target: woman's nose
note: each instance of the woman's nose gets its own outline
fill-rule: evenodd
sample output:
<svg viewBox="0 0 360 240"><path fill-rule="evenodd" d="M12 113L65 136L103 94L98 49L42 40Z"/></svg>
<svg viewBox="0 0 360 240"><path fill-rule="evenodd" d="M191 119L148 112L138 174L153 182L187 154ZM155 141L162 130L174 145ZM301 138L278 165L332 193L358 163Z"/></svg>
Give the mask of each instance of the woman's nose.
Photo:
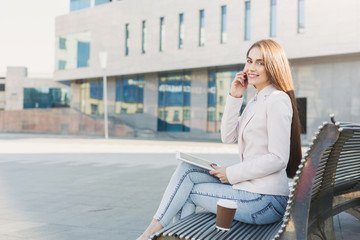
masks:
<svg viewBox="0 0 360 240"><path fill-rule="evenodd" d="M255 65L256 64L252 63L248 65L248 70L255 70Z"/></svg>

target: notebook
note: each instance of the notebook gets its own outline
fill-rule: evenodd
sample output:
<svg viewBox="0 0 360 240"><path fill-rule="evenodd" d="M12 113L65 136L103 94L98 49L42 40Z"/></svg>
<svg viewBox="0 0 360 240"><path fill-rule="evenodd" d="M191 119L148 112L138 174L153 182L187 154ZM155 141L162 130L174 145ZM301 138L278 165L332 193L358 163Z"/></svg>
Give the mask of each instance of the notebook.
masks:
<svg viewBox="0 0 360 240"><path fill-rule="evenodd" d="M214 164L217 166L219 165L192 155L191 155L178 151L176 153L176 159L183 161L196 166L209 170L214 170L214 167L213 169L212 164Z"/></svg>

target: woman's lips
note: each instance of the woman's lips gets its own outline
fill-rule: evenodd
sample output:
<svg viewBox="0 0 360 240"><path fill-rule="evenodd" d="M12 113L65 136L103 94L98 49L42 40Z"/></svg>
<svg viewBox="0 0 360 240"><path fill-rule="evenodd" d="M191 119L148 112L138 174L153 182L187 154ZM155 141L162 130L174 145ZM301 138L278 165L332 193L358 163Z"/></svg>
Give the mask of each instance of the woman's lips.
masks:
<svg viewBox="0 0 360 240"><path fill-rule="evenodd" d="M256 74L248 74L246 75L250 78L254 78L260 76Z"/></svg>

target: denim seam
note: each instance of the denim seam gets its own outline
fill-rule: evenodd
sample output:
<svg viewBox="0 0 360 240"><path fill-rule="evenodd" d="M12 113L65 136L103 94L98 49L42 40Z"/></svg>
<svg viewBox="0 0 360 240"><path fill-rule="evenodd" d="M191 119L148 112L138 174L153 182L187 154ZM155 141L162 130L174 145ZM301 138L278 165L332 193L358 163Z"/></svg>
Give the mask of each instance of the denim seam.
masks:
<svg viewBox="0 0 360 240"><path fill-rule="evenodd" d="M191 192L191 194L195 194L203 196L213 197L216 198L220 198L230 200L234 200L245 203L252 202L254 202L261 201L263 197L263 196L262 194L259 198L248 200L244 200L233 198L231 198L224 196L213 195L199 192Z"/></svg>
<svg viewBox="0 0 360 240"><path fill-rule="evenodd" d="M177 192L184 180L187 176L187 175L191 173L196 172L202 173L210 175L207 171L199 169L191 169L185 172L185 173L179 181L172 195L171 196L169 201L167 205L160 216L156 219L160 222L164 216L171 204Z"/></svg>
<svg viewBox="0 0 360 240"><path fill-rule="evenodd" d="M251 213L251 217L252 219L254 224L259 224L256 221L256 220L258 217L260 215L265 212L269 210L272 210L276 216L277 214L280 219L282 218L282 215L278 213L278 212L274 207L272 203L270 202L267 206L259 211L252 214Z"/></svg>
<svg viewBox="0 0 360 240"><path fill-rule="evenodd" d="M284 205L281 201L278 200L278 196L274 196L274 199L279 203L282 208L283 206L283 210L285 210L287 205L287 200L285 206ZM286 197L284 196L284 198L288 198ZM283 197L282 195L281 197Z"/></svg>

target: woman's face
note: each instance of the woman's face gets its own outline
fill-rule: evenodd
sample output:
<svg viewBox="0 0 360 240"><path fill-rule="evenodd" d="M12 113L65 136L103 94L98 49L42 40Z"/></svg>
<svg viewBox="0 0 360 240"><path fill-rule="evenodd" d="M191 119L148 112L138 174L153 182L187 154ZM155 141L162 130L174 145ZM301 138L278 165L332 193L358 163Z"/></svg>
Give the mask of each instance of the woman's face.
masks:
<svg viewBox="0 0 360 240"><path fill-rule="evenodd" d="M257 47L255 47L250 50L244 70L246 72L248 80L248 83L255 86L258 92L259 92L265 87L270 84L270 82L267 76L266 72L263 58L260 49Z"/></svg>

